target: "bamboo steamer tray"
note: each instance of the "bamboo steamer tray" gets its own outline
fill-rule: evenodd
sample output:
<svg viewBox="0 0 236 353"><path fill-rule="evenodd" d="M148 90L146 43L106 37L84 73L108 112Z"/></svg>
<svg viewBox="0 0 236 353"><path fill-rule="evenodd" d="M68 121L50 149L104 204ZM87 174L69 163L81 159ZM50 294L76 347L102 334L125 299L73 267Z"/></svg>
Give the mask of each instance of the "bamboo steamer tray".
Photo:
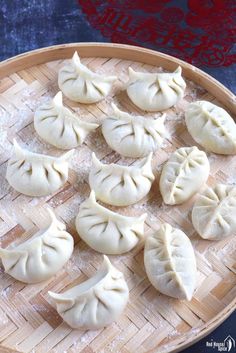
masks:
<svg viewBox="0 0 236 353"><path fill-rule="evenodd" d="M235 96L213 78L189 64L164 54L141 48L118 44L82 43L55 46L30 52L0 63L0 238L2 247L21 242L29 237L48 223L46 207L54 209L56 215L66 223L68 231L72 234L75 240L75 249L72 257L63 269L48 281L32 285L25 285L0 271L0 352L66 353L120 352L124 353L161 352L177 352L192 344L211 332L232 313L236 305L236 238L233 236L218 242L203 240L196 234L191 223L191 209L194 198L179 206L167 206L163 204L159 191L158 184L161 167L175 149L184 146L196 145L188 133L184 121L184 111L189 102L199 99L205 99L225 107L233 117L236 112ZM60 292L83 281L95 273L102 260L102 256L89 248L77 235L74 223L80 204L89 194L88 175L91 164L91 152L95 151L99 159L109 163L132 164L134 160L122 158L108 147L99 130L90 134L83 145L77 149L72 159L68 183L61 189L48 197L31 198L18 193L10 187L5 179L6 165L11 153L13 137L36 152L58 155L62 152L43 142L36 134L33 127L34 109L58 92L57 75L59 69L77 49L83 62L96 72L117 74L119 78L110 96L97 104L89 105L81 105L65 99L65 104L80 114L82 119L93 122L101 122L110 111L110 102L115 101L121 109L135 113L140 112L129 100L123 88L128 78L127 69L131 65L135 70L156 72L163 70L173 70L180 64L183 69L183 75L187 82L185 98L174 108L167 110L167 127L170 137L166 140L162 149L156 153L153 159L153 169L156 179L150 192L145 199L135 205L124 208L115 208L119 212L126 215L139 215L144 212L149 213L145 226L146 237L164 221L181 228L188 234L195 248L198 268L198 283L196 291L191 302L176 300L160 294L151 285L146 276L143 263L143 241L132 251L121 256L110 256L112 263L123 272L130 289L130 301L125 311L118 321L104 329L95 331L72 330L58 315L47 294L48 290ZM207 184L212 185L216 182L235 183L236 156L221 156L207 153L211 166L211 173Z"/></svg>

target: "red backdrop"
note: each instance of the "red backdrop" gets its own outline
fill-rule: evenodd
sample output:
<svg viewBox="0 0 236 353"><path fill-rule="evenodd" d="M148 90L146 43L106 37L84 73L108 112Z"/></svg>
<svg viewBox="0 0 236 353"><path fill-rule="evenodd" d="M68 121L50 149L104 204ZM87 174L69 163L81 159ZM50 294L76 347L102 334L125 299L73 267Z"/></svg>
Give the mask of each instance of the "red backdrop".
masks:
<svg viewBox="0 0 236 353"><path fill-rule="evenodd" d="M99 31L112 42L124 43L149 47L162 51L180 58L198 66L206 66L211 67L224 66L228 66L236 62L236 52L233 52L233 44L235 43L236 31L236 0L181 0L177 1L163 0L79 0L79 4L91 25Z"/></svg>

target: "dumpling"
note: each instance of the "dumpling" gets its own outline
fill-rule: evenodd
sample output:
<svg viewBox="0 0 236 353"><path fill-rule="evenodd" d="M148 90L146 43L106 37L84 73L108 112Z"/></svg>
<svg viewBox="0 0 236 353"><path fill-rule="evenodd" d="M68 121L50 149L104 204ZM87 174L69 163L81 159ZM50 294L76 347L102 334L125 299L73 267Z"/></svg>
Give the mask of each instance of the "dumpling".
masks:
<svg viewBox="0 0 236 353"><path fill-rule="evenodd" d="M127 93L132 102L138 107L143 110L150 111L158 111L165 110L171 107L176 104L179 100L183 98L186 84L182 77L182 70L180 66L172 73L151 73L135 72L130 66L129 71L129 80L127 89Z"/></svg>
<svg viewBox="0 0 236 353"><path fill-rule="evenodd" d="M34 153L20 147L14 139L14 151L13 155L8 162L6 177L7 180L12 187L19 192L31 196L44 196L52 193L64 185L68 178L68 161L73 153L73 149L59 157L54 157L46 155Z"/></svg>
<svg viewBox="0 0 236 353"><path fill-rule="evenodd" d="M205 239L215 240L219 240L233 234L236 230L236 186L230 185L221 184L217 184L213 187L207 187L205 191L198 197L193 207L192 214L192 219L193 225L196 230L201 237Z"/></svg>
<svg viewBox="0 0 236 353"><path fill-rule="evenodd" d="M114 164L104 164L99 161L93 152L92 161L93 161L89 176L90 189L94 190L97 198L105 203L116 206L127 206L135 203L141 200L145 196L146 196L150 189L154 178L151 165L152 153L147 157L141 160L133 166L125 166Z"/></svg>
<svg viewBox="0 0 236 353"><path fill-rule="evenodd" d="M135 247L144 234L144 224L147 214L144 214L139 217L127 217L114 212L98 204L96 201L94 190L90 192L90 197L81 204L76 220L76 228L79 235L90 247L99 252L113 255L122 254L130 250Z"/></svg>
<svg viewBox="0 0 236 353"><path fill-rule="evenodd" d="M27 283L37 283L48 279L59 271L69 259L73 251L74 242L72 237L66 230L66 226L56 218L53 212L49 208L48 211L50 218L50 225L44 229L40 230L29 239L22 243L16 246L12 246L5 249L0 248L0 256L4 268L6 272L17 280Z"/></svg>
<svg viewBox="0 0 236 353"><path fill-rule="evenodd" d="M160 229L146 239L144 251L144 262L147 275L153 286L159 291L164 294L175 298L191 300L196 284L196 275L197 271L196 266L196 261L194 251L191 242L184 232L179 229L173 227L169 224L166 223L161 225Z"/></svg>
<svg viewBox="0 0 236 353"><path fill-rule="evenodd" d="M108 145L114 150L126 157L137 158L147 156L151 152L155 152L161 145L166 133L164 125L165 118L165 114L158 119L152 119L139 116L131 116L133 115L120 111L113 103L112 105L114 112L112 116L104 120L102 126L102 133Z"/></svg>
<svg viewBox="0 0 236 353"><path fill-rule="evenodd" d="M69 64L60 69L58 76L58 84L60 89L64 95L73 101L88 104L97 102L101 100L107 96L111 90L112 84L116 81L117 77L115 76L108 76L94 73L81 63L79 56L77 52L75 52L71 61Z"/></svg>
<svg viewBox="0 0 236 353"><path fill-rule="evenodd" d="M90 123L80 120L75 113L73 113L67 108L63 106L62 97L62 93L58 92L56 96L48 103L42 106L35 112L34 119L34 126L36 131L41 138L52 145L58 148L65 149L71 149L81 145L84 141L88 133L96 128L100 125L94 123Z"/></svg>
<svg viewBox="0 0 236 353"><path fill-rule="evenodd" d="M164 166L161 174L159 186L161 194L165 203L171 205L180 204L192 197L207 180L209 175L210 167L209 162L205 153L206 152L201 151L195 146L191 147L182 147L178 149L172 154L167 162Z"/></svg>
<svg viewBox="0 0 236 353"><path fill-rule="evenodd" d="M222 108L218 106L207 101L195 101L189 105L187 110L185 113L185 119L188 131L195 141L205 148L206 150L214 153L227 155L236 154L236 126L235 122L231 116Z"/></svg>
<svg viewBox="0 0 236 353"><path fill-rule="evenodd" d="M123 311L128 301L129 295L128 287L124 278L123 274L114 267L106 256L104 256L104 260L102 265L94 276L74 287L73 287L61 294L57 294L52 292L48 292L53 301L56 305L57 310L59 314L67 324L73 328L78 328L96 330L107 326L116 321Z"/></svg>

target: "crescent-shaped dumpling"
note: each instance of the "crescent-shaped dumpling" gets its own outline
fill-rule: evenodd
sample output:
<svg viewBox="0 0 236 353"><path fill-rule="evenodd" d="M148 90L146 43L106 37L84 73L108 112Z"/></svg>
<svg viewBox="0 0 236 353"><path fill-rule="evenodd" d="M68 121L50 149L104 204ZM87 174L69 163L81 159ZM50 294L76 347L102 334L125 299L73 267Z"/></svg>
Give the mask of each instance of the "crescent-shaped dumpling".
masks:
<svg viewBox="0 0 236 353"><path fill-rule="evenodd" d="M113 110L113 114L102 122L102 133L108 145L123 156L134 158L137 158L147 156L150 152L154 152L159 149L164 139L166 132L164 125L165 117L165 113L159 119L153 119L140 116L134 116L120 110L112 103Z"/></svg>
<svg viewBox="0 0 236 353"><path fill-rule="evenodd" d="M116 206L125 206L133 204L141 200L150 190L154 177L151 164L152 157L152 153L147 157L139 161L134 165L130 166L124 166L112 163L113 164L104 164L99 161L93 152L92 159L92 165L89 177L90 188L95 192L97 198L105 203Z"/></svg>
<svg viewBox="0 0 236 353"><path fill-rule="evenodd" d="M69 259L73 251L74 242L72 236L67 232L64 223L58 221L53 212L49 208L48 211L50 218L50 225L44 229L40 230L29 239L22 243L16 246L11 246L6 249L0 248L0 256L5 272L20 281L27 283L37 283L48 279L59 271Z"/></svg>
<svg viewBox="0 0 236 353"><path fill-rule="evenodd" d="M104 260L102 265L94 276L76 286L71 288L63 293L59 294L51 292L48 292L54 303L59 314L67 324L73 328L89 329L96 330L107 326L118 319L125 308L129 297L129 291L125 280L123 274L114 267L106 256L104 256Z"/></svg>
<svg viewBox="0 0 236 353"><path fill-rule="evenodd" d="M180 66L172 73L151 73L135 72L130 66L129 71L129 80L127 88L127 93L132 102L138 107L143 110L148 111L160 111L165 110L175 105L179 100L183 98L186 84L182 77L182 70Z"/></svg>
<svg viewBox="0 0 236 353"><path fill-rule="evenodd" d="M20 147L14 139L14 150L13 155L8 162L6 176L6 178L9 183L14 189L23 194L31 196L46 196L56 191L64 185L68 178L68 161L73 154L73 150L71 150L59 157L55 157L31 152Z"/></svg>
<svg viewBox="0 0 236 353"><path fill-rule="evenodd" d="M54 98L50 102L39 107L36 111L34 117L34 126L36 131L41 138L50 144L58 148L63 149L71 149L81 145L84 141L89 132L97 128L100 125L93 123L89 123L85 121L80 120L76 114L71 112L70 110L63 105L62 97L62 93L58 92Z"/></svg>
<svg viewBox="0 0 236 353"><path fill-rule="evenodd" d="M89 246L95 250L104 254L111 254L113 255L122 254L129 251L137 245L140 239L142 239L144 234L144 224L147 214L144 214L139 217L129 217L121 215L106 208L97 203L94 191L91 191L89 198L84 201L81 205L76 220L76 228L79 235Z"/></svg>
<svg viewBox="0 0 236 353"><path fill-rule="evenodd" d="M69 64L60 69L58 76L58 84L60 89L66 97L76 102L88 104L97 102L105 98L109 93L113 84L117 78L116 76L108 76L95 73L90 70L84 65L81 62L79 56L77 52L75 52L71 61Z"/></svg>

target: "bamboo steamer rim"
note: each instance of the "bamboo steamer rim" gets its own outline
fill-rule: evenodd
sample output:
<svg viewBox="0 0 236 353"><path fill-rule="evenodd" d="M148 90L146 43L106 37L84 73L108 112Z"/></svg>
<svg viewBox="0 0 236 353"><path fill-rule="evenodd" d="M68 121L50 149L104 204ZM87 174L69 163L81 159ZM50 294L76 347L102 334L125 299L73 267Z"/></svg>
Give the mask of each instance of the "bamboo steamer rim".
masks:
<svg viewBox="0 0 236 353"><path fill-rule="evenodd" d="M174 70L178 64L182 67L184 76L193 81L204 88L222 103L232 114L236 114L236 98L234 94L221 83L203 71L190 64L179 59L163 53L141 47L115 43L110 43L90 42L88 43L75 43L56 45L30 51L13 57L0 62L0 79L24 69L51 61L56 60L71 58L74 52L78 50L81 57L93 57L95 53L100 54L95 56L104 57L116 58L134 61L156 66L161 66L168 70ZM236 308L236 298L222 310L213 318L202 326L200 330L190 336L189 332L181 338L177 344L173 345L173 349L169 346L165 352L178 352L195 343L209 334L231 315ZM6 352L14 352L10 349L5 349ZM154 353L155 349L148 352Z"/></svg>
<svg viewBox="0 0 236 353"><path fill-rule="evenodd" d="M140 62L143 62L145 55L145 63L156 66L158 65L163 67L168 70L174 70L178 64L182 67L184 76L193 80L212 94L233 113L236 114L236 98L233 93L218 81L200 69L175 57L156 51L136 46L122 44L112 43L88 42L90 43L74 43L51 46L27 52L5 60L0 63L0 79L17 71L31 67L32 63L35 65L44 63L50 61L69 58L73 55L74 51L78 50L81 57L85 57L94 56L94 51L99 53L99 57L113 57Z"/></svg>

